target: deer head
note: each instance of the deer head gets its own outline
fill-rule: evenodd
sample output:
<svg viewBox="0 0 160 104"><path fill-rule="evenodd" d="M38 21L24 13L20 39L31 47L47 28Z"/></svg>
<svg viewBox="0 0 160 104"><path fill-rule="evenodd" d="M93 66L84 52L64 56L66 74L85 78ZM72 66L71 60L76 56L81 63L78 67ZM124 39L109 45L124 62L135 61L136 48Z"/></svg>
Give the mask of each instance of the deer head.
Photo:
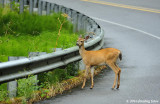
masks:
<svg viewBox="0 0 160 104"><path fill-rule="evenodd" d="M80 47L84 45L84 41L88 40L89 38L89 36L87 36L84 38L83 39L81 34L77 41L76 45Z"/></svg>

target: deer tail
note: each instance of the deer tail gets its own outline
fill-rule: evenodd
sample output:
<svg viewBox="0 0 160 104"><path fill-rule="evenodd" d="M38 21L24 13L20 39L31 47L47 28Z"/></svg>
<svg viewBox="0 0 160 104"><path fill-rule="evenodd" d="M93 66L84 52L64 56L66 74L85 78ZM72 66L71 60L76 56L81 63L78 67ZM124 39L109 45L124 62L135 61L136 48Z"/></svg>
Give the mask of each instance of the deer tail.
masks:
<svg viewBox="0 0 160 104"><path fill-rule="evenodd" d="M120 51L119 55L119 59L122 60L122 53Z"/></svg>

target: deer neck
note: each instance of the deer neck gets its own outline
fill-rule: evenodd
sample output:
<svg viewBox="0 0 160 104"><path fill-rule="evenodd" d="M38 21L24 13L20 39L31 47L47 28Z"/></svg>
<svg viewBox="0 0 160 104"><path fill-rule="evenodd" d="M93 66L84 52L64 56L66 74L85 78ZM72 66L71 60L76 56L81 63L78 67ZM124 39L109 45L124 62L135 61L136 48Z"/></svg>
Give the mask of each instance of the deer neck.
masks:
<svg viewBox="0 0 160 104"><path fill-rule="evenodd" d="M83 42L82 46L79 47L79 52L82 57L84 56L85 51L86 51L84 47L84 43Z"/></svg>

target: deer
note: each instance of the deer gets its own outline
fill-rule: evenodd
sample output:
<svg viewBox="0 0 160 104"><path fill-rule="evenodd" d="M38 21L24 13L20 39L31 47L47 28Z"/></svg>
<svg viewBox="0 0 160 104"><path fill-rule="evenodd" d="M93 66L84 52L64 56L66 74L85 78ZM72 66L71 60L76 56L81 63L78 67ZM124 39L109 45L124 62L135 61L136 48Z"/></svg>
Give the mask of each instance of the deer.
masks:
<svg viewBox="0 0 160 104"><path fill-rule="evenodd" d="M89 70L92 73L90 74L91 80L91 85L90 89L92 89L94 86L94 78L93 80L94 74L95 66L103 65L107 65L108 66L114 71L115 75L114 84L113 82L112 90L114 89L116 84L117 78L118 76L117 88L115 89L119 89L120 83L120 79L121 69L117 66L116 61L117 63L117 59L123 60L122 59L122 55L121 51L115 48L107 48L94 51L89 51L85 50L84 46L84 42L90 37L88 36L85 37L87 38L82 38L82 36L80 36L77 41L76 45L79 46L79 52L85 65L85 70L84 74L83 83L81 88L83 89L85 87L86 79L88 75Z"/></svg>

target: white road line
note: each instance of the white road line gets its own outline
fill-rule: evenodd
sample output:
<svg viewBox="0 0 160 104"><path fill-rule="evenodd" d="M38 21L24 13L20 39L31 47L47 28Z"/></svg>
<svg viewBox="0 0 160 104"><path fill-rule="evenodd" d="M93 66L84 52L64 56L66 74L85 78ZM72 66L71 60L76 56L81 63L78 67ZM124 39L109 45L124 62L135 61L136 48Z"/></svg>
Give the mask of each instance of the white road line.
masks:
<svg viewBox="0 0 160 104"><path fill-rule="evenodd" d="M146 32L142 30L137 29L132 27L121 24L110 21L102 19L95 17L90 17L96 20L102 21L105 22L116 25L126 28L134 30L142 33L155 38L160 40L160 37L154 35L150 33Z"/></svg>

